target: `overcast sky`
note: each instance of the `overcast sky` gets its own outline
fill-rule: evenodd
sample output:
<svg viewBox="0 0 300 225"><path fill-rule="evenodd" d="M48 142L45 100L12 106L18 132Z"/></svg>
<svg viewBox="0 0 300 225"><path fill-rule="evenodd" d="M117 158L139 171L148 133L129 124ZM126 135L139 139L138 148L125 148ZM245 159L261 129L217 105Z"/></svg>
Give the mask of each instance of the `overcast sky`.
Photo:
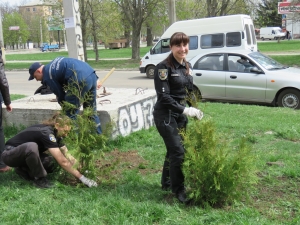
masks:
<svg viewBox="0 0 300 225"><path fill-rule="evenodd" d="M8 2L11 6L20 5L20 4L25 2L29 2L32 0L0 0L2 2Z"/></svg>

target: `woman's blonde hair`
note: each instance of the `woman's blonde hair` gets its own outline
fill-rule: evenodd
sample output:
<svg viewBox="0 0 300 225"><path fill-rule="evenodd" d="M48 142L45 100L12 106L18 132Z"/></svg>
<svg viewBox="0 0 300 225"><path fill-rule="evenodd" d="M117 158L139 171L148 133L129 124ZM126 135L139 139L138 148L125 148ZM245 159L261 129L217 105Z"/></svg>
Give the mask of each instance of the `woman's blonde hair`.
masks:
<svg viewBox="0 0 300 225"><path fill-rule="evenodd" d="M70 126L71 124L71 120L68 116L64 115L59 112L56 112L53 116L48 119L44 121L43 122L44 125L46 125L50 126L55 127L56 124L59 124L60 127L62 127L66 125Z"/></svg>

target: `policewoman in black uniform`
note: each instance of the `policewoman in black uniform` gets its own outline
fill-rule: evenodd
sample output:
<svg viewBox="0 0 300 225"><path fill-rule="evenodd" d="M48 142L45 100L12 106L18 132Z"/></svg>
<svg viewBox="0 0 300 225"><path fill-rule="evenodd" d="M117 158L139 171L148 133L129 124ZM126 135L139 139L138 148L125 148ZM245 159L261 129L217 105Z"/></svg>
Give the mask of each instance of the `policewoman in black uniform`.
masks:
<svg viewBox="0 0 300 225"><path fill-rule="evenodd" d="M189 37L181 32L175 32L170 39L170 46L171 52L168 57L156 66L154 77L154 82L157 95L157 101L154 107L153 115L155 124L158 131L162 137L166 146L167 151L163 167L161 182L162 188L164 190L171 190L180 202L185 203L188 201L185 190L184 181L184 176L182 170L182 165L184 157L184 147L182 144L182 137L179 132L180 129L185 129L188 121L187 116L194 117L201 120L204 114L198 109L191 107L186 107L188 93L192 91L193 87L193 80L191 74L191 66L185 59L189 49Z"/></svg>
<svg viewBox="0 0 300 225"><path fill-rule="evenodd" d="M67 148L62 142L62 138L68 135L71 128L70 125L70 119L67 117L56 113L53 117L41 124L34 125L27 128L8 140L5 144L5 149L1 156L5 164L11 167L14 167L16 173L22 178L33 182L37 187L44 188L49 188L53 185L46 179L47 173L51 172L53 164L53 157L62 168L77 178L83 183L89 187L97 186L96 182L85 177L79 171L73 167L75 160L71 155L67 153ZM48 149L50 155L44 154Z"/></svg>

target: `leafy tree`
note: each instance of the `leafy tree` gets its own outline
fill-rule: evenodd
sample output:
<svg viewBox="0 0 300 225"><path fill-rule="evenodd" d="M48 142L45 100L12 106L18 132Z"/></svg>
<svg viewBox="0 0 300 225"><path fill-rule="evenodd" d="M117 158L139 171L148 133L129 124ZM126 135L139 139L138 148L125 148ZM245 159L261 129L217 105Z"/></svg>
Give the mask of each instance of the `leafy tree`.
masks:
<svg viewBox="0 0 300 225"><path fill-rule="evenodd" d="M62 30L55 30L49 31L49 35L51 35L53 39L57 40L58 41L63 41L63 32L64 24L63 5L63 0L56 0L54 5L51 6L52 13L51 16L49 16L47 20L46 19L48 28L49 28L53 27L58 28ZM44 24L46 24L45 22Z"/></svg>
<svg viewBox="0 0 300 225"><path fill-rule="evenodd" d="M193 0L189 0L183 1L185 0L179 0L181 1L176 1L176 16L178 21L181 20L195 19L202 18L206 17L206 10L203 6L204 2L202 1Z"/></svg>
<svg viewBox="0 0 300 225"><path fill-rule="evenodd" d="M100 57L97 57L98 51L98 41L100 40L105 43L106 47L110 40L118 39L123 36L127 29L126 22L123 17L116 3L109 0L103 0L100 2L96 0L93 0L90 6L90 12L91 10L90 17L91 21L89 29L92 37L93 37L93 42L94 48L96 55L96 60ZM128 40L130 35L130 30L127 32L129 33Z"/></svg>
<svg viewBox="0 0 300 225"><path fill-rule="evenodd" d="M132 59L140 59L140 37L142 25L147 19L149 17L153 14L153 11L157 9L157 6L160 1L158 0L149 0L145 1L141 0L114 0L117 4L121 10L124 15L124 17L132 27Z"/></svg>
<svg viewBox="0 0 300 225"><path fill-rule="evenodd" d="M273 26L277 27L281 27L282 25L282 17L279 13L278 15L278 0L262 0L258 7L257 12L258 17L257 22L260 27Z"/></svg>
<svg viewBox="0 0 300 225"><path fill-rule="evenodd" d="M16 45L18 49L19 44L26 43L28 39L29 35L28 27L27 25L20 14L16 12L9 14L8 13L4 15L3 24L3 35L5 46L9 45L14 47ZM9 26L10 28L12 26L19 26L19 30L9 30Z"/></svg>
<svg viewBox="0 0 300 225"><path fill-rule="evenodd" d="M27 25L29 33L28 41L34 42L38 43L39 47L42 43L43 42L49 42L49 34L48 27L46 23L47 20L44 18L42 12L38 11L35 14L20 12L22 16L22 17Z"/></svg>
<svg viewBox="0 0 300 225"><path fill-rule="evenodd" d="M248 14L248 9L247 5L248 1L244 0L196 0L195 3L195 7L193 11L196 15L199 15L203 17L226 16L224 15L239 14L244 13ZM206 12L202 10L206 9Z"/></svg>
<svg viewBox="0 0 300 225"><path fill-rule="evenodd" d="M100 39L103 43L108 43L109 40L117 39L123 35L123 31L121 15L119 9L115 3L111 1L107 0L87 0L85 1L79 1L80 5L81 21L83 45L84 50L85 58L87 58L86 49L86 44L88 40L92 40L95 53L95 60L98 61L99 57L98 44Z"/></svg>
<svg viewBox="0 0 300 225"><path fill-rule="evenodd" d="M156 8L157 9L152 12L153 14L148 17L144 24L145 26L142 27L142 33L146 33L147 42L147 46L152 46L153 35L154 36L161 36L169 25L168 12L167 5L166 1L162 1L157 4Z"/></svg>

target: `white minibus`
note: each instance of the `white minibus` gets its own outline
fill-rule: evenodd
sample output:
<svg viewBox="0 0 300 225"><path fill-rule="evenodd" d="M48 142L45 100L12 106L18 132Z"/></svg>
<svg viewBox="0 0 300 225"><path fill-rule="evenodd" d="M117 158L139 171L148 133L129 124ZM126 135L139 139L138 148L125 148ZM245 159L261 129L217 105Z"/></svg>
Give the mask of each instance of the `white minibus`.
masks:
<svg viewBox="0 0 300 225"><path fill-rule="evenodd" d="M285 34L280 27L262 27L264 28L260 28L260 38L263 40L268 39L270 40L285 39Z"/></svg>
<svg viewBox="0 0 300 225"><path fill-rule="evenodd" d="M163 34L160 39L140 61L140 73L146 73L147 78L153 78L155 66L169 55L170 52L169 43L170 38L174 32L183 32L189 36L190 40L188 57L187 60L189 60L198 54L204 51L209 51L218 48L222 51L228 49L250 49L257 52L257 45L253 21L249 15L238 14L240 15L233 15L189 20L179 21L172 24Z"/></svg>

